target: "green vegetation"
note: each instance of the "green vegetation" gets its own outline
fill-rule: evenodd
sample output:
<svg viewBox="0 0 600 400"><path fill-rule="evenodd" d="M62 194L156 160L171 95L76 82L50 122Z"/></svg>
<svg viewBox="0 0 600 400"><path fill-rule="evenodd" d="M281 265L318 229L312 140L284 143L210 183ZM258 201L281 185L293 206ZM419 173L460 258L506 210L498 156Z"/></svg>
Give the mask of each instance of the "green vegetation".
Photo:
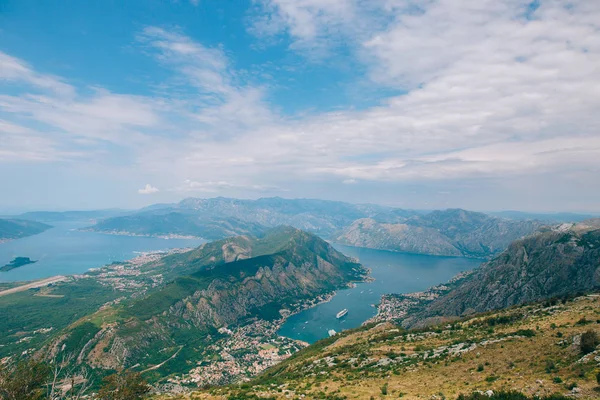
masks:
<svg viewBox="0 0 600 400"><path fill-rule="evenodd" d="M104 378L102 387L98 393L98 398L101 400L136 400L141 399L150 391L150 387L145 381L139 373L129 371L121 374L114 374Z"/></svg>
<svg viewBox="0 0 600 400"><path fill-rule="evenodd" d="M588 330L581 335L581 340L580 349L583 354L587 354L595 350L598 345L600 341L596 332L592 330Z"/></svg>
<svg viewBox="0 0 600 400"><path fill-rule="evenodd" d="M61 365L56 364L51 366L47 363L31 360L20 360L16 362L0 364L0 398L4 400L75 400L86 398L91 394L92 382L87 375L84 369L78 370L66 369ZM150 391L150 387L140 374L132 371L126 371L110 375L104 378L97 394L94 398L101 400L140 400Z"/></svg>
<svg viewBox="0 0 600 400"><path fill-rule="evenodd" d="M54 285L51 290L42 292L38 288L1 297L0 305L0 333L0 358L34 347L40 346L63 329L72 324L81 318L98 310L101 305L123 295L90 279L82 279L72 283L67 282ZM48 332L38 330L50 330Z"/></svg>
<svg viewBox="0 0 600 400"><path fill-rule="evenodd" d="M40 400L46 398L47 388L45 387L51 372L50 368L47 364L30 360L19 362L15 364L0 364L0 398L8 400Z"/></svg>

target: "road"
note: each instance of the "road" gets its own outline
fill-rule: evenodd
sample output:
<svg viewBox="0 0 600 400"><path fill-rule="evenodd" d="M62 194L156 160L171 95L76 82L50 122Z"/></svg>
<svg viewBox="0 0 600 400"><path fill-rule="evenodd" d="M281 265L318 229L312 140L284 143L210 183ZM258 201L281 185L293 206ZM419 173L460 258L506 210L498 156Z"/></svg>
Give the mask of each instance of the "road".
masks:
<svg viewBox="0 0 600 400"><path fill-rule="evenodd" d="M46 286L52 283L60 282L69 279L64 276L55 276L53 277L47 278L33 282L20 286L1 291L0 292L0 297L3 296L23 291L34 288Z"/></svg>

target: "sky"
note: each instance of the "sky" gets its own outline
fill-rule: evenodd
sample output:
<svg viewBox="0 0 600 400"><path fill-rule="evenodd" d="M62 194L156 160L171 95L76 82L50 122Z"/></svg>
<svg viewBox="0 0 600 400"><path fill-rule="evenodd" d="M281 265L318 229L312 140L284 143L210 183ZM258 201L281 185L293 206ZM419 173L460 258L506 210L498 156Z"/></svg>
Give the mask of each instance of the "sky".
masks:
<svg viewBox="0 0 600 400"><path fill-rule="evenodd" d="M417 209L459 207L476 210L503 210L600 212L600 1L594 0L235 0L52 1L0 0L0 212L44 209L133 208L191 197L258 197L313 198L375 203Z"/></svg>

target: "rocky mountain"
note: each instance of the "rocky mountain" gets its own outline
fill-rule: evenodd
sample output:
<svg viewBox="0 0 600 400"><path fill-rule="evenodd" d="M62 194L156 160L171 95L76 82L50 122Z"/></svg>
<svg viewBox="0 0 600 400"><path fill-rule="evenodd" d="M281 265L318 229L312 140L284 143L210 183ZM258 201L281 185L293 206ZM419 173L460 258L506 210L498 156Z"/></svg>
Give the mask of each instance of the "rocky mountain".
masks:
<svg viewBox="0 0 600 400"><path fill-rule="evenodd" d="M420 310L410 313L407 319L402 323L406 326L421 326L448 318L457 317L485 311L500 309L516 305L554 297L561 297L600 289L600 218L573 225L566 224L553 228L548 228L512 243L506 251L490 261L483 264L471 274L451 284L447 292L422 306Z"/></svg>
<svg viewBox="0 0 600 400"><path fill-rule="evenodd" d="M323 237L329 237L359 218L385 214L390 208L373 205L358 205L342 202L308 199L263 198L256 200L247 200L219 197L210 199L188 198L175 205L165 204L147 208L137 213L106 219L89 228L91 230L112 233L126 233L140 235L165 236L170 235L198 236L208 239L219 239L230 236L247 234L254 235L260 234L265 228L287 225L318 234Z"/></svg>
<svg viewBox="0 0 600 400"><path fill-rule="evenodd" d="M219 354L209 349L238 327L259 321L278 321L300 307L352 282L365 279L366 270L334 249L326 242L314 235L289 227L280 227L269 230L262 238L242 236L209 243L191 251L172 255L135 270L139 282L146 276L157 276L158 272L169 280L153 289L143 296L116 306L106 307L74 324L58 337L46 351L47 356L62 353L78 354L79 361L103 369L123 367L152 368L169 358L170 362L155 373L161 376L174 372L186 372L206 359ZM245 355L251 350L251 340L256 341L260 331L257 327L254 339L248 339L248 343L239 343Z"/></svg>
<svg viewBox="0 0 600 400"><path fill-rule="evenodd" d="M366 218L355 221L336 238L337 242L348 245L386 250L449 256L488 257L502 251L514 240L529 234L544 225L538 221L521 221L502 219L485 214L458 209L449 209L442 211L435 211L421 215L396 216L396 222L383 222L374 218Z"/></svg>
<svg viewBox="0 0 600 400"><path fill-rule="evenodd" d="M33 221L18 219L0 219L0 242L3 241L22 238L40 233L52 227L51 226L43 223Z"/></svg>

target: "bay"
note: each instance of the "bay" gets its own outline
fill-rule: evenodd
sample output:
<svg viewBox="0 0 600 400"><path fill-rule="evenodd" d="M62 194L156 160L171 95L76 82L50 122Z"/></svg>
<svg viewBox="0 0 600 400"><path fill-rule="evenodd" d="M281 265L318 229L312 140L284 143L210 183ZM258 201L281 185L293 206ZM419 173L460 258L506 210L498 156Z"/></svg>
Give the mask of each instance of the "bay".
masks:
<svg viewBox="0 0 600 400"><path fill-rule="evenodd" d="M447 281L460 272L470 270L478 266L483 261L476 259L435 256L401 253L345 246L334 244L335 248L348 256L358 258L361 263L372 270L371 276L376 281L358 284L353 288L341 290L329 301L303 311L288 318L279 331L279 335L311 343L328 336L328 330L332 329L338 332L343 330L357 327L377 313L374 305L378 303L383 294L417 292ZM336 314L343 309L348 309L348 314L340 319L336 319Z"/></svg>
<svg viewBox="0 0 600 400"><path fill-rule="evenodd" d="M54 227L39 234L3 243L0 243L0 265L5 265L16 257L28 257L38 262L17 268L7 272L0 272L0 281L22 281L38 279L59 275L81 274L92 268L100 267L115 261L122 261L133 258L140 252L167 250L173 248L195 247L205 242L201 239L170 239L114 235L79 231L78 229L91 225L91 221L86 221L53 222Z"/></svg>

